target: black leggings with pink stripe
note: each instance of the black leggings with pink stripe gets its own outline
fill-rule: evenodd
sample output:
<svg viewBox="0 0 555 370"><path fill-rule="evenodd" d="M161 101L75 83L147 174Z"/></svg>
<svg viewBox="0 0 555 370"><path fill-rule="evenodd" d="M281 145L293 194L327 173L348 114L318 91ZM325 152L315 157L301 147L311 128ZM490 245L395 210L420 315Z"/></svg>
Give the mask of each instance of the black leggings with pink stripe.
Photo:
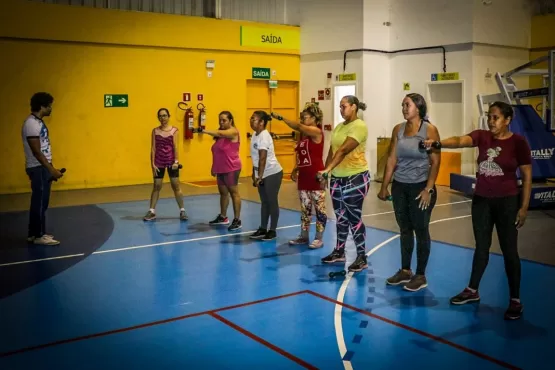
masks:
<svg viewBox="0 0 555 370"><path fill-rule="evenodd" d="M349 232L351 232L357 250L357 254L365 254L366 227L362 220L362 208L364 200L369 190L370 184L370 175L368 170L354 175L346 177L331 177L330 186L330 191L336 218L337 237L336 250L343 252Z"/></svg>

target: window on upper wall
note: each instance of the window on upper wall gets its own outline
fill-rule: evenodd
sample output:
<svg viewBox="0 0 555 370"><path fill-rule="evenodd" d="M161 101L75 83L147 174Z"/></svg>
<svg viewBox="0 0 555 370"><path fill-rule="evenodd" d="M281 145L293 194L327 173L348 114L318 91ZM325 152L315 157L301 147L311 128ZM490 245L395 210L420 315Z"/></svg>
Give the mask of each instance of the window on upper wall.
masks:
<svg viewBox="0 0 555 370"><path fill-rule="evenodd" d="M205 17L215 17L216 13L216 0L29 0L31 1L54 4L91 7L127 11L136 11L157 13Z"/></svg>
<svg viewBox="0 0 555 370"><path fill-rule="evenodd" d="M31 1L54 4L91 7L127 11L135 11L203 17L241 20L273 24L300 25L300 6L297 0L29 0Z"/></svg>

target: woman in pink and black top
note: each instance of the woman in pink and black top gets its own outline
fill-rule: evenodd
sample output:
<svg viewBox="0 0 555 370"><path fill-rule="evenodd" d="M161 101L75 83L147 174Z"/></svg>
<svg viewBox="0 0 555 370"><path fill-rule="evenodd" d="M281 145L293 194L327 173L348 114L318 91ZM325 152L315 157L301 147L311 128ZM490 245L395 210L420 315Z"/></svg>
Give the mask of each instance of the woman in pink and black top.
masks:
<svg viewBox="0 0 555 370"><path fill-rule="evenodd" d="M162 187L162 182L167 169L171 185L177 202L180 209L180 220L187 220L188 218L184 207L183 196L180 189L179 174L179 167L178 132L178 128L169 125L170 113L165 107L158 110L158 118L160 122L160 126L153 129L152 133L151 152L151 163L154 180L154 184L151 196L150 205L150 209L144 217L144 221L152 221L156 219L155 207L159 198L159 193Z"/></svg>
<svg viewBox="0 0 555 370"><path fill-rule="evenodd" d="M476 130L465 136L449 138L435 144L436 148L452 148L479 147L477 179L472 202L472 220L476 245L475 248L471 275L468 287L451 299L451 304L462 304L481 300L477 289L488 262L494 224L504 258L510 293L510 302L504 319L519 319L523 310L520 298L521 267L517 244L518 229L524 225L530 198L532 173L531 148L524 137L509 131L509 125L514 114L512 106L503 102L495 102L489 107L488 118L489 130ZM516 173L519 169L522 177L522 191L519 191ZM432 141L428 140L424 143L428 147L434 146Z"/></svg>
<svg viewBox="0 0 555 370"><path fill-rule="evenodd" d="M213 136L216 142L212 145L213 163L211 171L213 176L216 176L220 197L220 214L213 220L208 223L212 225L226 225L230 223L227 215L230 195L232 200L234 212L234 218L231 224L228 228L229 231L239 230L242 226L240 218L241 206L241 200L238 189L238 182L242 166L239 154L240 142L240 136L238 131L234 124L233 115L228 111L224 111L219 114L219 128L217 131L203 130L203 133Z"/></svg>
<svg viewBox="0 0 555 370"><path fill-rule="evenodd" d="M322 127L323 114L319 106L313 103L308 103L301 114L301 124L284 118L278 114L272 113L273 117L283 121L290 127L301 134L295 149L296 155L296 165L291 175L293 181L297 182L298 189L301 206L301 234L295 239L288 243L292 245L309 244L309 231L313 206L316 214L316 235L314 240L308 247L314 249L323 247L323 235L327 221L325 194L317 177L317 172L324 169L323 157L324 139Z"/></svg>

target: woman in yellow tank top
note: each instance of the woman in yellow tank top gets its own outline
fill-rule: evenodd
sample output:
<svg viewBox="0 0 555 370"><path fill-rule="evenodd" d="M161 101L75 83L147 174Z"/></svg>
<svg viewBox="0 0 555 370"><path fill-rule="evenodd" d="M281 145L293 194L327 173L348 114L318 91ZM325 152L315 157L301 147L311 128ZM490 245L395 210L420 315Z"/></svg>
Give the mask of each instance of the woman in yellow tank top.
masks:
<svg viewBox="0 0 555 370"><path fill-rule="evenodd" d="M336 246L331 254L322 259L323 263L345 262L345 245L350 230L357 250L357 259L348 267L349 271L360 271L368 267L367 263L365 242L366 236L366 228L362 220L362 206L370 186L370 175L366 155L366 145L368 130L364 121L358 118L358 110L366 110L366 104L362 102L356 96L344 96L340 103L340 112L345 121L337 125L332 133L330 149L327 157L325 169L319 172L320 181L325 181L331 172L330 187L330 192L336 217L337 239Z"/></svg>

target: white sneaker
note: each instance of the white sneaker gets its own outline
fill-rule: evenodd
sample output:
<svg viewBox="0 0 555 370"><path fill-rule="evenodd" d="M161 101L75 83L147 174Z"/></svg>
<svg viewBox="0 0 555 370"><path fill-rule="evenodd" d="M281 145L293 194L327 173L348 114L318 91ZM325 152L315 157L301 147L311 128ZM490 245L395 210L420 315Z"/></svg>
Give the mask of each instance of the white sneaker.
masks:
<svg viewBox="0 0 555 370"><path fill-rule="evenodd" d="M33 236L31 236L27 238L27 241L33 243L36 238ZM46 234L42 235L47 238L54 239L54 236L52 235Z"/></svg>
<svg viewBox="0 0 555 370"><path fill-rule="evenodd" d="M309 246L310 249L315 249L322 248L324 243L323 242L323 241L318 239L314 239L312 243Z"/></svg>
<svg viewBox="0 0 555 370"><path fill-rule="evenodd" d="M58 245L61 243L53 238L52 236L48 235L43 235L43 236L39 238L35 238L33 241L34 244L41 245L46 245L51 246Z"/></svg>

